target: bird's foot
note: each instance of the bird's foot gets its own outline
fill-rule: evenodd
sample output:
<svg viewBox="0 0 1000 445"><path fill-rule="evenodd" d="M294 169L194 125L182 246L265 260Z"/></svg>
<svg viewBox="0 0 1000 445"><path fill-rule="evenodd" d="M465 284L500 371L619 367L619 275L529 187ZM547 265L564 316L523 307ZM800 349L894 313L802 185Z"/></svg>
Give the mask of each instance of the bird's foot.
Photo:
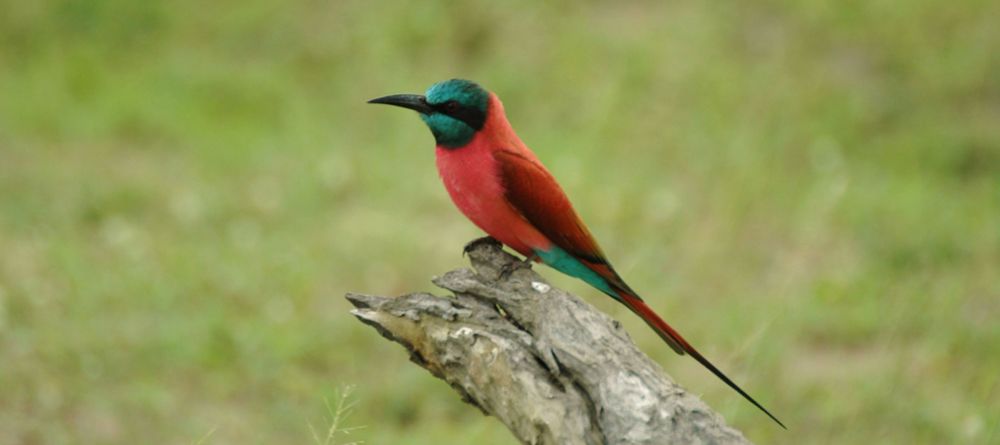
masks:
<svg viewBox="0 0 1000 445"><path fill-rule="evenodd" d="M478 246L482 244L486 244L501 247L504 245L501 242L490 236L487 236L475 239L465 244L463 248L463 256Z"/></svg>
<svg viewBox="0 0 1000 445"><path fill-rule="evenodd" d="M499 277L500 279L505 280L514 272L521 269L532 269L532 263L537 257L536 255L532 255L522 260L516 260L502 265L500 270Z"/></svg>

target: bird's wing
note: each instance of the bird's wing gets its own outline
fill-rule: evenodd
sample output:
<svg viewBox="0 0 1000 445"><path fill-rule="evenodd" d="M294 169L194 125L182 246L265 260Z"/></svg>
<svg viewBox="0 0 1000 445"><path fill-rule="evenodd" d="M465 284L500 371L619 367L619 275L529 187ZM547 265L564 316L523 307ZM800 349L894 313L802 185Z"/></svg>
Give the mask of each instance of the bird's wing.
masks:
<svg viewBox="0 0 1000 445"><path fill-rule="evenodd" d="M493 153L500 167L500 178L503 184L507 200L538 230L556 245L572 255L586 266L606 279L613 287L631 292L631 290L614 270L588 229L574 209L568 198L552 175L536 160L514 151L499 150Z"/></svg>

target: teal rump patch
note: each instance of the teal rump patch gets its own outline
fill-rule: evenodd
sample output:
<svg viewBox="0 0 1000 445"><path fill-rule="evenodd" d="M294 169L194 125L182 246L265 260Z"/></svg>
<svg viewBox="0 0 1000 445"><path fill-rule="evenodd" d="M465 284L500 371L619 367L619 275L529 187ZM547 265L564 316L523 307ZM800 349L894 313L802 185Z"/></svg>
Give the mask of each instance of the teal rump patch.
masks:
<svg viewBox="0 0 1000 445"><path fill-rule="evenodd" d="M534 249L535 254L547 265L559 271L582 280L605 293L617 299L617 295L609 285L607 281L564 250L554 245L549 251Z"/></svg>

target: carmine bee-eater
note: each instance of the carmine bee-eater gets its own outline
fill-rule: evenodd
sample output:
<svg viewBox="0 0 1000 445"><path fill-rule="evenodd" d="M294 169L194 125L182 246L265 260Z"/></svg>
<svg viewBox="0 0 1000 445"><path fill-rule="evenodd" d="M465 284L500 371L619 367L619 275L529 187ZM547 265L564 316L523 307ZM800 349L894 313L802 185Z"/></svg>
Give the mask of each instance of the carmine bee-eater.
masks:
<svg viewBox="0 0 1000 445"><path fill-rule="evenodd" d="M525 256L525 262L539 261L564 273L582 280L623 304L642 319L679 355L688 354L784 428L781 422L705 358L675 330L658 316L618 275L554 178L534 154L517 136L506 118L503 106L499 98L470 80L454 79L433 84L424 95L406 94L393 95L372 99L369 103L387 104L415 110L430 129L436 141L436 162L439 173L450 196L456 205L470 220L494 239Z"/></svg>

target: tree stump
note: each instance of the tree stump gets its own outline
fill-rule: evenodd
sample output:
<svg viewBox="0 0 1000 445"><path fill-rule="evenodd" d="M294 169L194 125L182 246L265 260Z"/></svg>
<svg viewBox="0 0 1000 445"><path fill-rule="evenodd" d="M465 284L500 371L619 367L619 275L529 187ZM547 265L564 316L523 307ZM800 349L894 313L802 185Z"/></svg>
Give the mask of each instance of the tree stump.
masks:
<svg viewBox="0 0 1000 445"><path fill-rule="evenodd" d="M721 416L668 378L660 367L636 347L619 324L576 296L551 286L531 269L519 269L507 275L500 272L518 260L494 244L478 243L468 251L474 269L456 269L432 280L438 286L454 293L451 297L440 297L425 293L415 293L395 298L350 293L346 297L356 307L351 314L410 351L411 360L450 384L465 401L502 421L523 444L749 444L741 433L725 425Z"/></svg>

